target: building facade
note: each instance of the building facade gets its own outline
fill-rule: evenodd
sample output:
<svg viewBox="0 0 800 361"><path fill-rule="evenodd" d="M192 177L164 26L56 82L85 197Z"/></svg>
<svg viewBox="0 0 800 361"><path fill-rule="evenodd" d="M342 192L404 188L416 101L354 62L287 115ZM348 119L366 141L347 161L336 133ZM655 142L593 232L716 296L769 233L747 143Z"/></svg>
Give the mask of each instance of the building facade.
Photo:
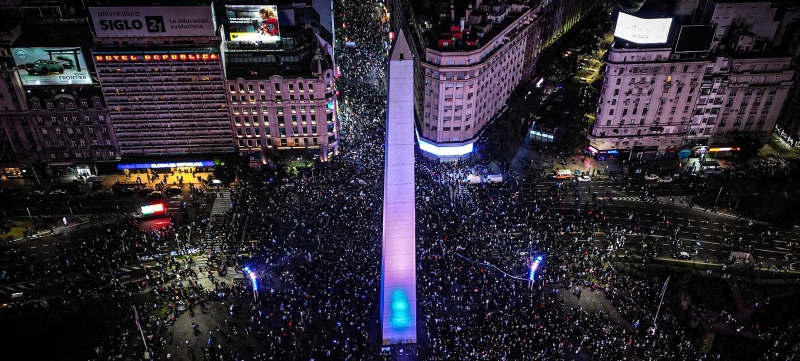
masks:
<svg viewBox="0 0 800 361"><path fill-rule="evenodd" d="M1 173L8 176L29 176L36 166L40 176L75 171L82 174L112 171L122 158L196 159L197 155L258 153L258 161L264 162L264 153L293 149L309 150L324 160L338 151L338 125L330 31L332 26L321 19L317 9L332 10L322 2L282 2L278 5L199 5L203 1L179 1L186 6L90 7L73 8L67 3L52 2L43 8L17 6L15 11L2 14L8 20L0 28L0 158ZM255 41L239 41L261 35L252 28L264 6L279 18L272 21L274 33ZM244 32L231 36L237 28ZM147 20L159 19L148 25Z"/></svg>
<svg viewBox="0 0 800 361"><path fill-rule="evenodd" d="M421 37L424 48L418 58L416 90L419 143L426 153L447 157L468 154L484 127L502 113L506 102L517 85L533 77L540 52L590 11L604 3L579 0L569 1L539 1L530 6L517 3L487 2L477 1L467 4L466 9L456 9L453 5L444 22L451 24L441 31L420 31L416 22L404 29L409 36L411 46L414 50ZM408 7L395 6L400 9L408 16Z"/></svg>
<svg viewBox="0 0 800 361"><path fill-rule="evenodd" d="M266 155L275 151L297 150L310 152L324 162L338 153L338 137L339 131L333 62L321 41L310 28L303 26L283 26L281 30L281 42L273 44L226 41L224 46L227 102L237 149L241 154L249 156L251 164L255 167L266 162Z"/></svg>
<svg viewBox="0 0 800 361"><path fill-rule="evenodd" d="M775 10L769 11L770 3L760 4L755 14L771 14L762 22L750 20L753 30L747 29L748 24L728 21L732 13L745 14L750 7L740 3L718 2L713 13L711 24L706 24L709 31L708 43L698 51L683 51L678 31L674 31L667 44L641 45L618 39L609 49L604 80L597 109L596 119L588 136L591 152L630 152L629 157L652 157L661 154L677 153L682 147L696 147L702 152L714 145L733 145L738 136L753 136L765 141L773 131L792 82L791 57L787 49L773 46L772 40L779 27L775 21ZM677 26L680 31L688 28Z"/></svg>
<svg viewBox="0 0 800 361"><path fill-rule="evenodd" d="M69 35L90 37L85 24L56 23L52 24L28 24L14 27L4 34L6 44L1 51L3 60L2 74L4 85L0 87L2 134L2 173L7 177L32 177L64 174L72 172L83 176L98 173L98 167L118 160L119 155L113 130L108 120L108 110L99 87L90 77L93 70L83 55L89 51ZM42 56L53 60L45 63Z"/></svg>
<svg viewBox="0 0 800 361"><path fill-rule="evenodd" d="M230 153L235 151L225 93L222 58L219 48L221 41L210 6L177 6L173 7L142 7L132 8L110 7L90 8L95 37L92 58L97 68L97 75L110 111L110 116L122 157L133 157L162 155ZM117 21L125 21L131 24L139 20L137 16L125 16L131 13L146 15L152 13L166 18L167 23L190 20L203 25L200 29L165 29L159 32L144 32L139 29L121 30L107 25Z"/></svg>

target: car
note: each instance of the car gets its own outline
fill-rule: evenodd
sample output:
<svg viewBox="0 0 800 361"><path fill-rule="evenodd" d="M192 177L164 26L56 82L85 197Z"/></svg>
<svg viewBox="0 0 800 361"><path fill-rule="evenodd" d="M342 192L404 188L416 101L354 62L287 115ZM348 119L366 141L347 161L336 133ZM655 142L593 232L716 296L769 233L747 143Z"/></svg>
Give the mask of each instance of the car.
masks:
<svg viewBox="0 0 800 361"><path fill-rule="evenodd" d="M583 175L584 176L580 176L576 179L580 182L591 182L591 178L589 176Z"/></svg>
<svg viewBox="0 0 800 361"><path fill-rule="evenodd" d="M31 74L37 74L46 75L52 72L64 73L65 67L60 63L56 61L52 60L41 59L34 62L26 64L26 71Z"/></svg>
<svg viewBox="0 0 800 361"><path fill-rule="evenodd" d="M138 220L143 218L143 213L141 211L137 211L133 213L133 217Z"/></svg>
<svg viewBox="0 0 800 361"><path fill-rule="evenodd" d="M652 181L660 179L661 178L657 175L653 174L648 174L644 176L644 179L648 181Z"/></svg>
<svg viewBox="0 0 800 361"><path fill-rule="evenodd" d="M125 195L130 195L136 192L136 188L132 187L122 187L118 189L118 191L119 193Z"/></svg>
<svg viewBox="0 0 800 361"><path fill-rule="evenodd" d="M150 199L163 198L163 195L161 191L154 191L146 195L146 198Z"/></svg>
<svg viewBox="0 0 800 361"><path fill-rule="evenodd" d="M180 187L176 186L173 186L169 187L163 192L169 195L175 194L179 194L183 191L182 190Z"/></svg>
<svg viewBox="0 0 800 361"><path fill-rule="evenodd" d="M674 180L670 177L665 177L658 178L657 182L660 183L670 183Z"/></svg>
<svg viewBox="0 0 800 361"><path fill-rule="evenodd" d="M141 196L146 197L154 190L150 187L143 187L138 190L138 194Z"/></svg>
<svg viewBox="0 0 800 361"><path fill-rule="evenodd" d="M688 252L682 251L678 252L675 252L671 254L672 258L682 260L687 260L691 258L691 256Z"/></svg>

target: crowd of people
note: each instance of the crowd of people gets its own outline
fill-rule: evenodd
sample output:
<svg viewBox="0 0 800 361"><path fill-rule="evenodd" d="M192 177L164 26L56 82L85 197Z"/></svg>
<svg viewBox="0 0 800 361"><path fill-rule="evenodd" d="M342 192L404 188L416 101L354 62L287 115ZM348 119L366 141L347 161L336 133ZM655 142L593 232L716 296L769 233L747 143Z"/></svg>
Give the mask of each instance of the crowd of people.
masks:
<svg viewBox="0 0 800 361"><path fill-rule="evenodd" d="M145 328L152 359L166 359L182 341L173 339L171 329L182 316L228 301L224 321L207 330L191 324L194 336L207 340L202 350L206 359L235 360L315 359L322 360L388 360L394 357L381 346L379 316L385 117L387 36L375 14L377 2L335 2L337 39L358 44L338 51L341 135L339 156L291 179L261 175L246 176L225 198L232 208L224 216L200 212L188 227L141 230L135 223L123 223L102 231L94 240L57 253L53 265L26 263L32 273L73 271L107 281L113 295L148 294L147 302L135 308L145 321L156 326ZM469 185L465 180L472 174L488 174L492 166L480 156L454 163L441 163L416 154L418 330L420 360L655 359L703 360L719 358L717 354L704 353L669 296L662 305L664 279L642 278L617 270L609 248L624 243L629 232L610 224L602 215L606 202L577 202L581 195L558 183L552 191L523 197L510 183ZM204 249L208 260L204 268L194 265L191 257L180 254L154 260L156 264L133 282L122 282L118 269L139 260L141 254L154 254L175 234L188 240L181 251ZM113 357L126 349L131 327L121 329L96 353ZM256 280L229 284L214 277L228 270L239 272L246 265ZM782 356L794 346L788 339L797 335L797 328L789 328L771 352ZM70 282L65 290L66 297L85 297L86 291ZM222 341L241 334L249 337L246 347ZM220 245L206 248L202 235L211 234ZM186 356L196 359L194 348L186 340ZM206 274L213 287L204 287L197 277ZM535 257L542 257L540 269L529 270ZM590 241L599 231L604 239L601 245ZM523 182L540 177L532 171ZM576 202L565 205L564 198L575 197ZM590 242L575 242L579 235Z"/></svg>

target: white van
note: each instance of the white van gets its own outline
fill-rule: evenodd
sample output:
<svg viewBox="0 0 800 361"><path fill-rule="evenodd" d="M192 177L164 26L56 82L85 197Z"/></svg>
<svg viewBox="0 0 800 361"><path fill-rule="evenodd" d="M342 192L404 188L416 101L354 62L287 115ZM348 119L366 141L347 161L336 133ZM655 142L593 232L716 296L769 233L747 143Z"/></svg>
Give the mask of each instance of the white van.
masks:
<svg viewBox="0 0 800 361"><path fill-rule="evenodd" d="M556 179L571 179L573 175L571 171L567 169L561 169L563 170L558 170L554 172L553 177Z"/></svg>
<svg viewBox="0 0 800 361"><path fill-rule="evenodd" d="M499 174L495 175L487 175L485 181L485 182L490 183L502 183L503 181L503 176Z"/></svg>
<svg viewBox="0 0 800 361"><path fill-rule="evenodd" d="M480 184L481 183L481 179L479 175L471 174L473 175L469 175L466 180L466 183L474 185L476 184Z"/></svg>

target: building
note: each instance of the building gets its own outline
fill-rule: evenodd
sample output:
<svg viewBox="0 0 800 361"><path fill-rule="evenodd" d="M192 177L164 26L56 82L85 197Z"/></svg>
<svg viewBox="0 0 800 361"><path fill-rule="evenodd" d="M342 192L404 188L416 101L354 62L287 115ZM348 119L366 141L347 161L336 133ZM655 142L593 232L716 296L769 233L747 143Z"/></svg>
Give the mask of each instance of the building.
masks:
<svg viewBox="0 0 800 361"><path fill-rule="evenodd" d="M4 133L2 148L11 150L2 156L4 174L8 177L23 176L34 177L72 173L84 176L97 173L99 168L117 161L119 155L113 130L108 121L108 110L97 83L92 76L94 71L91 62L87 62L88 45L83 40L92 38L85 24L65 22L49 23L32 22L13 27L7 34L8 48L3 49L5 57L3 76L6 85L0 92L2 107L0 114Z"/></svg>
<svg viewBox="0 0 800 361"><path fill-rule="evenodd" d="M776 129L776 133L784 140L791 145L796 147L800 146L800 115L800 81L796 81L800 78L800 68L795 71L795 82L784 104Z"/></svg>
<svg viewBox="0 0 800 361"><path fill-rule="evenodd" d="M131 157L221 153L230 153L235 151L226 95L220 44L221 40L211 6L116 7L94 7L89 9L95 36L92 52L103 94L110 110L110 117L122 157Z"/></svg>
<svg viewBox="0 0 800 361"><path fill-rule="evenodd" d="M710 17L710 22L695 24L673 24L670 18L647 19L620 13L615 32L616 38L607 55L606 70L595 122L588 136L591 151L602 157L612 154L641 159L677 154L681 148L690 147L698 153L718 152L734 148L738 136L754 136L766 141L773 130L792 81L792 60L790 47L777 46L773 40L782 23L770 2L717 1ZM644 35L630 32L644 22L653 30ZM730 19L748 19L746 15L754 14L766 18L735 21Z"/></svg>
<svg viewBox="0 0 800 361"><path fill-rule="evenodd" d="M338 152L338 136L339 132L334 79L334 67L327 44L310 25L320 21L313 16L314 9L304 5L301 10L288 8L281 9L274 5L234 5L226 6L224 54L226 98L237 149L242 154L249 156L252 166L257 167L266 162L266 153L287 150L309 151L324 161ZM252 37L250 31L243 31L243 26L253 26L240 19L256 16L263 10L288 17L302 13L307 15L300 17L279 19L280 26L273 35Z"/></svg>
<svg viewBox="0 0 800 361"><path fill-rule="evenodd" d="M456 157L470 153L482 129L505 110L505 104L513 90L523 81L529 80L534 73L539 53L590 11L603 3L583 0L561 1L539 1L530 6L512 2L485 2L479 1L451 2L449 11L439 15L440 22L431 24L427 21L408 21L408 26L401 24L412 12L409 6L395 5L392 21L409 35L410 47L416 50L418 79L415 90L418 134L420 145L426 154L443 157Z"/></svg>

